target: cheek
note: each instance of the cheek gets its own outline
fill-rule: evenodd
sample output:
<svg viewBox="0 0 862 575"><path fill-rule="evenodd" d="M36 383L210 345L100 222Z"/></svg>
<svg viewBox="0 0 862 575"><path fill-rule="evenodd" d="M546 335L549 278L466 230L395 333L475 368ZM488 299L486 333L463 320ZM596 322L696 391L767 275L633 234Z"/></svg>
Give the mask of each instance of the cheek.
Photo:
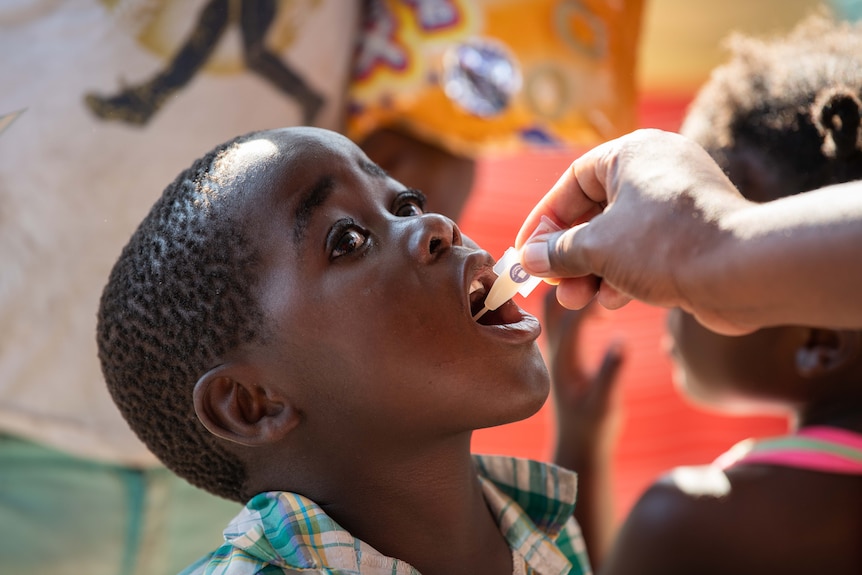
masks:
<svg viewBox="0 0 862 575"><path fill-rule="evenodd" d="M354 379L365 381L398 381L416 377L417 372L427 371L446 357L454 354L454 343L446 327L446 311L429 305L426 301L411 299L403 292L371 288L358 291L351 297L344 296L318 319L308 318L310 322L316 322L316 345L327 348L329 355L338 356L340 362L349 366Z"/></svg>

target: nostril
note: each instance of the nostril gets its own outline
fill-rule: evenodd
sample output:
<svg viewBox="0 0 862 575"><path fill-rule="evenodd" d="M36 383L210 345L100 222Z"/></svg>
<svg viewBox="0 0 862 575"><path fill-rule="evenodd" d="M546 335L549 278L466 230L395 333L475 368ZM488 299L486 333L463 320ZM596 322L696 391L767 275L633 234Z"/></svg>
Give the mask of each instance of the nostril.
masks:
<svg viewBox="0 0 862 575"><path fill-rule="evenodd" d="M411 243L417 257L424 262L429 263L441 257L454 245L460 245L460 234L455 223L441 214L429 213L416 218L403 218L404 222L414 235L415 243Z"/></svg>

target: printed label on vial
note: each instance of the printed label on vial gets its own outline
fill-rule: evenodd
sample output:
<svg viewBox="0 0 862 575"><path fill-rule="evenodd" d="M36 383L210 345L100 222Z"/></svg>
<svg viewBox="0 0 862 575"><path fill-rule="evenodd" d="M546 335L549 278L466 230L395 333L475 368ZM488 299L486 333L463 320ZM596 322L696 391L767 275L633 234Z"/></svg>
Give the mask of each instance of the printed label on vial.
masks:
<svg viewBox="0 0 862 575"><path fill-rule="evenodd" d="M509 275L512 280L517 283L523 283L530 279L531 275L526 272L523 268L520 263L516 263L509 269Z"/></svg>

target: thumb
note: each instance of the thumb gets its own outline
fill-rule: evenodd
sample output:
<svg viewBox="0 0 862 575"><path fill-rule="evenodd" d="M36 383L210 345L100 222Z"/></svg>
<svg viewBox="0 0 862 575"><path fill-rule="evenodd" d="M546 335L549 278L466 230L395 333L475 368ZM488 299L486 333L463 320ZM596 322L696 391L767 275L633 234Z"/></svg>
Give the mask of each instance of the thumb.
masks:
<svg viewBox="0 0 862 575"><path fill-rule="evenodd" d="M535 237L529 240L522 249L521 256L521 263L524 269L532 275L549 278L570 278L581 277L596 273L587 259L581 236L585 235L590 222L587 222L562 231Z"/></svg>

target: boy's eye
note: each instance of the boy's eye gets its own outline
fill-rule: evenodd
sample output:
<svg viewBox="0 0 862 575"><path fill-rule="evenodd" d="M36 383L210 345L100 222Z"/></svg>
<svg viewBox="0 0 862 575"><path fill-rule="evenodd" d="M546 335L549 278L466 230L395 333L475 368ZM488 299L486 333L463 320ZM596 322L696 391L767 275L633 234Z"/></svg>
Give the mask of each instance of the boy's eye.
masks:
<svg viewBox="0 0 862 575"><path fill-rule="evenodd" d="M426 201L424 194L418 190L408 189L398 195L393 204L392 213L398 217L407 217L423 215Z"/></svg>
<svg viewBox="0 0 862 575"><path fill-rule="evenodd" d="M424 213L422 209L418 206L414 204L410 203L401 206L396 210L395 215L399 217L406 217L420 215Z"/></svg>
<svg viewBox="0 0 862 575"><path fill-rule="evenodd" d="M355 252L363 247L366 243L368 239L367 233L356 225L351 221L343 221L336 225L329 234L330 260L334 260L342 256L348 255Z"/></svg>

